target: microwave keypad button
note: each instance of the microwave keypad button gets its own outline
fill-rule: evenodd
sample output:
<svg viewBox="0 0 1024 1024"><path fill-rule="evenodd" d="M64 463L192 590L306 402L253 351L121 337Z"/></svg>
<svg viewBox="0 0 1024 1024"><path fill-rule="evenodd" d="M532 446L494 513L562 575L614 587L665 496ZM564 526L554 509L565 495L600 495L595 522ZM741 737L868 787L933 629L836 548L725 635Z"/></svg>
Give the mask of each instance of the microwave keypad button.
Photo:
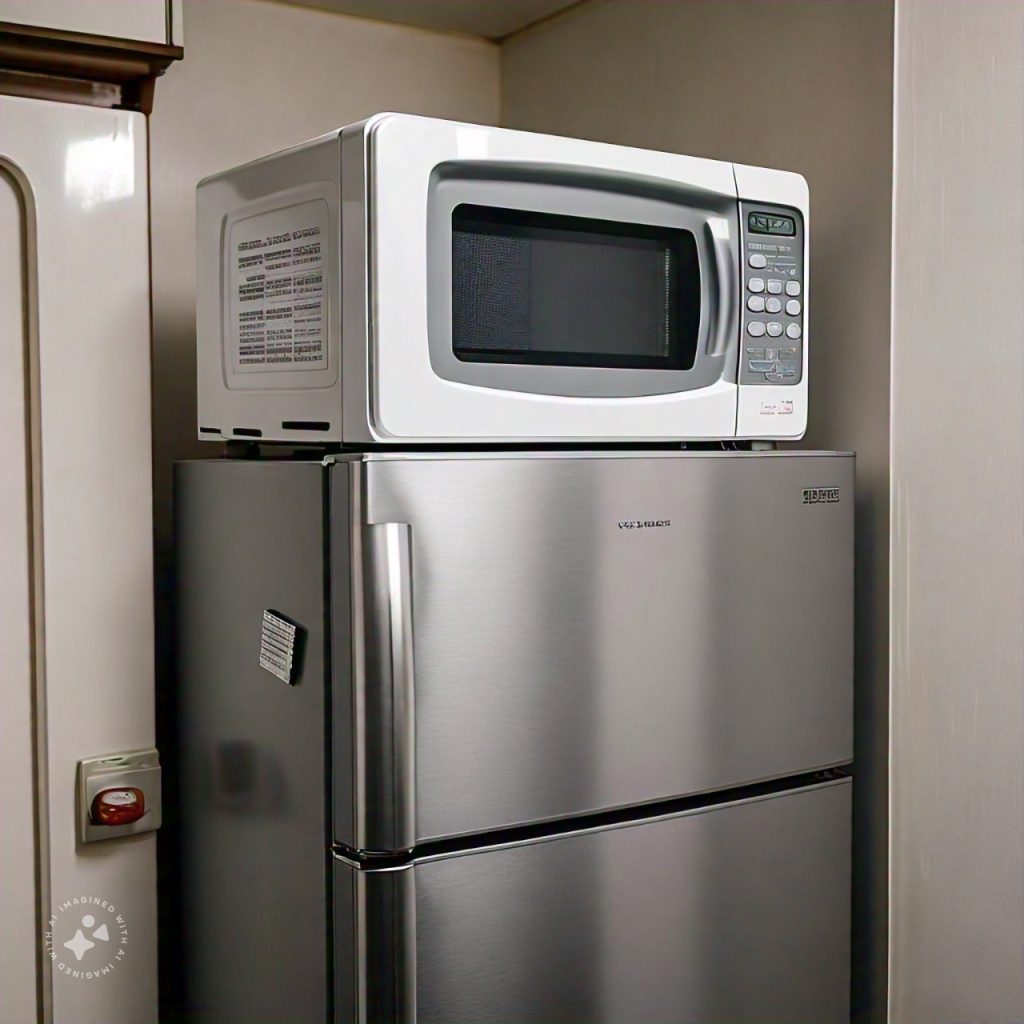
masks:
<svg viewBox="0 0 1024 1024"><path fill-rule="evenodd" d="M798 385L805 376L804 320L806 316L803 280L806 264L800 241L803 224L794 217L796 232L790 239L758 239L751 211L745 207L741 219L741 286L743 293L741 332L742 344L738 377L741 384L782 387ZM780 241L784 243L774 253L757 241ZM763 212L766 222L775 217ZM780 209L777 220L784 220Z"/></svg>

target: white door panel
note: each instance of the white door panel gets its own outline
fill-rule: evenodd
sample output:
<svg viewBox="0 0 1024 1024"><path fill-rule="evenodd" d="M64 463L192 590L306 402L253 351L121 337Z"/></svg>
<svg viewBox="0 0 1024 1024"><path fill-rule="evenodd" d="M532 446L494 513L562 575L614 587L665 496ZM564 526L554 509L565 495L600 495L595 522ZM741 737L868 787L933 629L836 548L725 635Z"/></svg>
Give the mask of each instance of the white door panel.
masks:
<svg viewBox="0 0 1024 1024"><path fill-rule="evenodd" d="M76 840L75 773L79 758L154 745L152 604L148 232L145 118L136 113L0 96L0 159L23 184L35 246L25 271L37 295L39 469L36 495L41 523L41 557L35 582L43 598L39 625L45 664L45 772L48 788L48 909L53 919L52 1020L77 1024L145 1024L156 1020L156 883L154 834L81 846ZM97 953L122 946L122 932L100 940L81 962L62 943L73 936L89 909L63 902L89 896L115 905L127 930L122 959ZM5 928L0 963L25 945L24 932ZM74 975L111 963L114 969L96 980ZM7 600L25 600L21 574ZM4 376L13 357L5 343Z"/></svg>
<svg viewBox="0 0 1024 1024"><path fill-rule="evenodd" d="M0 0L0 20L29 26L164 44L168 42L168 8L166 0Z"/></svg>

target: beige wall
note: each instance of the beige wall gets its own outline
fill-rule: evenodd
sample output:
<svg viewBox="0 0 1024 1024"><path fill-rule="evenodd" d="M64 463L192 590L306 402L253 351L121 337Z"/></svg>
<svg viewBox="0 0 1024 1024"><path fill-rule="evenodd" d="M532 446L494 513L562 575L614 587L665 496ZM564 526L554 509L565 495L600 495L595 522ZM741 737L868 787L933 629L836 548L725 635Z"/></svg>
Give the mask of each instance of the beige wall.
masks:
<svg viewBox="0 0 1024 1024"><path fill-rule="evenodd" d="M158 81L151 130L153 333L154 487L158 600L157 695L160 746L171 769L165 772L165 804L174 807L173 669L170 629L171 542L171 469L174 459L217 456L218 445L196 442L194 188L201 177L312 137L384 109L494 123L499 115L499 51L495 44L258 0L185 0L186 58ZM173 949L177 934L175 829L173 819L161 839L161 942ZM180 986L174 957L161 958L161 1002L172 1008Z"/></svg>
<svg viewBox="0 0 1024 1024"><path fill-rule="evenodd" d="M856 1007L858 1019L880 1019L884 1004L886 913L887 586L892 50L892 0L594 0L503 44L503 123L510 126L799 170L810 180L814 270L810 314L812 324L810 424L804 447L849 448L858 452L857 707Z"/></svg>
<svg viewBox="0 0 1024 1024"><path fill-rule="evenodd" d="M1024 5L1015 0L898 0L893 322L892 775L892 1019L895 1024L1004 1024L1024 1020L1024 306Z"/></svg>
<svg viewBox="0 0 1024 1024"><path fill-rule="evenodd" d="M152 188L154 436L155 490L158 547L165 553L170 534L170 463L176 458L216 455L216 446L195 442L194 188L201 177L301 141L385 109L494 123L499 113L499 50L491 43L257 0L186 0L185 15L188 36L186 58L158 81L151 124Z"/></svg>

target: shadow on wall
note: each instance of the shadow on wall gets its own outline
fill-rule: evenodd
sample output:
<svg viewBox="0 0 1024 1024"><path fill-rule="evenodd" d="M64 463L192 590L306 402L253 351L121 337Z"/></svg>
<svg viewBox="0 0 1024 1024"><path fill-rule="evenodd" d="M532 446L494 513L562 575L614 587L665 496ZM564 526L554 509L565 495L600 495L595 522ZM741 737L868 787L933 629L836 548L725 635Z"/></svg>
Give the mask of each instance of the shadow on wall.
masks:
<svg viewBox="0 0 1024 1024"><path fill-rule="evenodd" d="M150 165L153 301L153 431L157 641L157 736L165 767L165 817L159 844L161 946L173 950L180 932L177 907L178 877L175 703L173 651L173 559L171 471L174 460L216 457L219 445L196 440L194 262L195 184L202 178L386 109L490 123L499 118L499 50L491 43L260 0L184 0L185 58L158 81L150 127ZM175 956L161 956L162 1019L171 1021L180 987Z"/></svg>
<svg viewBox="0 0 1024 1024"><path fill-rule="evenodd" d="M154 467L162 466L156 507L166 510L155 526L156 704L156 737L163 764L163 821L158 848L158 933L162 950L176 946L181 930L176 894L181 890L179 834L177 701L174 638L174 609L173 540L170 516L169 468L175 459L209 457L219 451L217 446L186 440L195 433L196 413L195 380L195 318L178 309L158 318L154 309L153 364L153 416L162 429L154 432ZM180 958L163 955L159 960L160 976L161 1020L166 1024L175 1024L176 994L181 992Z"/></svg>

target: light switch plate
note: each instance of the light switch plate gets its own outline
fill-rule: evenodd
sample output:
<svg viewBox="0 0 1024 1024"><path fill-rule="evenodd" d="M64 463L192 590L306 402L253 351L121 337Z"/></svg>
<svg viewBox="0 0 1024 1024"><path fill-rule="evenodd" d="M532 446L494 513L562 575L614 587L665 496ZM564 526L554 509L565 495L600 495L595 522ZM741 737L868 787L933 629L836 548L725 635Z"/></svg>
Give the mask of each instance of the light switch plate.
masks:
<svg viewBox="0 0 1024 1024"><path fill-rule="evenodd" d="M161 797L161 772L158 753L154 748L106 755L82 760L78 765L78 799L79 839L84 843L110 839L155 830L160 827L162 814ZM108 825L94 822L90 816L93 802L99 793L112 789L134 789L142 792L145 806L144 812L138 820L120 825Z"/></svg>

